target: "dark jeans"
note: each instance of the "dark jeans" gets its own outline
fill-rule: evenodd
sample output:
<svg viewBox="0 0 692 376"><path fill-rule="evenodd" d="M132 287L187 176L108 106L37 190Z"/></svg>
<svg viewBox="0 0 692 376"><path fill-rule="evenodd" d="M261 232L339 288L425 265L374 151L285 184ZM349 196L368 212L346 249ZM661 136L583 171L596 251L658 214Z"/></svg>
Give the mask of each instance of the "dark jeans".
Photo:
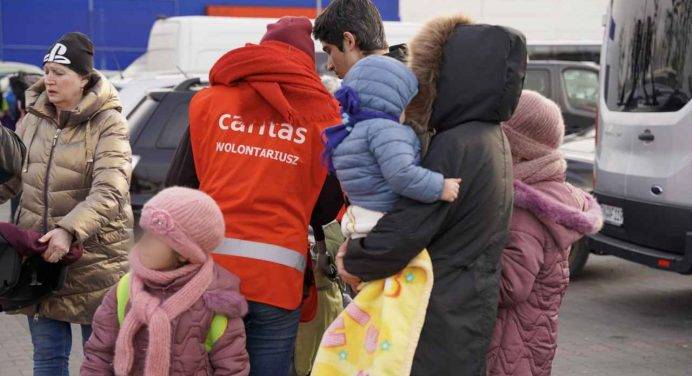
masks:
<svg viewBox="0 0 692 376"><path fill-rule="evenodd" d="M249 302L249 310L247 315L244 319L247 339L247 349L250 359L250 376L283 376L288 375L292 367L292 362L300 317L300 309L291 311L256 302Z"/></svg>
<svg viewBox="0 0 692 376"><path fill-rule="evenodd" d="M69 376L69 359L72 343L72 332L70 323L44 318L35 319L29 316L29 327L31 334L34 351L33 357L34 365L34 376ZM81 325L82 341L83 345L88 340L91 334L91 325Z"/></svg>

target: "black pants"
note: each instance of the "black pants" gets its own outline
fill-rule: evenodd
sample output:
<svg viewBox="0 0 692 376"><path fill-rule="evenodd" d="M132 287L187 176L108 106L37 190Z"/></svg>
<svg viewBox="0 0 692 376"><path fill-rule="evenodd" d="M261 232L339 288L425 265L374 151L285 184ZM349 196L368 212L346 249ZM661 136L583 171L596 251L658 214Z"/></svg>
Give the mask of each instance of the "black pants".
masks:
<svg viewBox="0 0 692 376"><path fill-rule="evenodd" d="M20 199L18 198L20 197L16 197L10 200L12 201L10 202L11 206L11 214L9 219L7 219L11 222L14 222L15 214L18 208Z"/></svg>

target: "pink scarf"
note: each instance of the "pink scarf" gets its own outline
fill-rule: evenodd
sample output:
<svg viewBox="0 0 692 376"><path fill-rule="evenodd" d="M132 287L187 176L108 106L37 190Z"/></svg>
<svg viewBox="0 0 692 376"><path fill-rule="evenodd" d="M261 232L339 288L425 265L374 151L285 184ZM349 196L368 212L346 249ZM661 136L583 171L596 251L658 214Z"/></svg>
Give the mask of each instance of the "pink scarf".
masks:
<svg viewBox="0 0 692 376"><path fill-rule="evenodd" d="M564 180L566 175L567 165L563 153L559 150L545 146L503 124L502 127L508 139L511 146L514 162L513 169L515 178L529 185L544 181Z"/></svg>
<svg viewBox="0 0 692 376"><path fill-rule="evenodd" d="M130 373L134 362L134 337L144 324L148 327L148 342L144 375L149 376L167 376L169 372L172 330L171 323L176 317L187 310L200 299L213 280L213 258L208 257L204 264L189 264L175 270L163 272L147 269L141 263L139 257L141 251L135 247L131 252L130 261L131 267L130 308L121 327L117 337L114 360L114 367L116 375L126 375ZM144 287L144 281L150 281L159 284L167 284L192 273L197 274L178 291L164 301L148 293Z"/></svg>

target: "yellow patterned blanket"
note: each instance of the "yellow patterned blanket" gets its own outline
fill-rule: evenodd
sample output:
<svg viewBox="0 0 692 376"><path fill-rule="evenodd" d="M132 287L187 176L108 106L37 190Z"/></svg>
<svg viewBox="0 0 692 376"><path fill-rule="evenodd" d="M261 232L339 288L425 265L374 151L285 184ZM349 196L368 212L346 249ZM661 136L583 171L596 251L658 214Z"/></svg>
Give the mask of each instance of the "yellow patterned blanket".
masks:
<svg viewBox="0 0 692 376"><path fill-rule="evenodd" d="M423 250L409 265L396 275L382 280L371 281L363 284L361 290L354 300L337 318L326 331L318 351L312 374L316 376L336 376L340 375L357 376L400 376L409 374L420 334L424 321L433 284L433 273L431 261L427 251Z"/></svg>

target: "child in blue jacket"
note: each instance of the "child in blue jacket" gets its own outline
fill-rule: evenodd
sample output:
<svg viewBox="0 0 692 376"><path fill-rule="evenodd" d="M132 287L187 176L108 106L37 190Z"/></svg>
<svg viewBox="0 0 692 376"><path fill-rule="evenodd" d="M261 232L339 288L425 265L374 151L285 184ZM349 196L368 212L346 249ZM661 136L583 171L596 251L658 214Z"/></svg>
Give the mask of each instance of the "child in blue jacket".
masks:
<svg viewBox="0 0 692 376"><path fill-rule="evenodd" d="M345 236L352 239L365 237L385 213L390 211L401 195L427 204L440 200L451 202L457 198L461 179L446 179L439 173L420 167L420 141L412 128L399 123L405 108L418 92L418 83L414 74L401 62L385 56L369 56L356 63L345 77L340 88L335 95L341 104L344 124L325 130L325 157L331 171L335 173L350 203L349 207L342 221L342 230Z"/></svg>

